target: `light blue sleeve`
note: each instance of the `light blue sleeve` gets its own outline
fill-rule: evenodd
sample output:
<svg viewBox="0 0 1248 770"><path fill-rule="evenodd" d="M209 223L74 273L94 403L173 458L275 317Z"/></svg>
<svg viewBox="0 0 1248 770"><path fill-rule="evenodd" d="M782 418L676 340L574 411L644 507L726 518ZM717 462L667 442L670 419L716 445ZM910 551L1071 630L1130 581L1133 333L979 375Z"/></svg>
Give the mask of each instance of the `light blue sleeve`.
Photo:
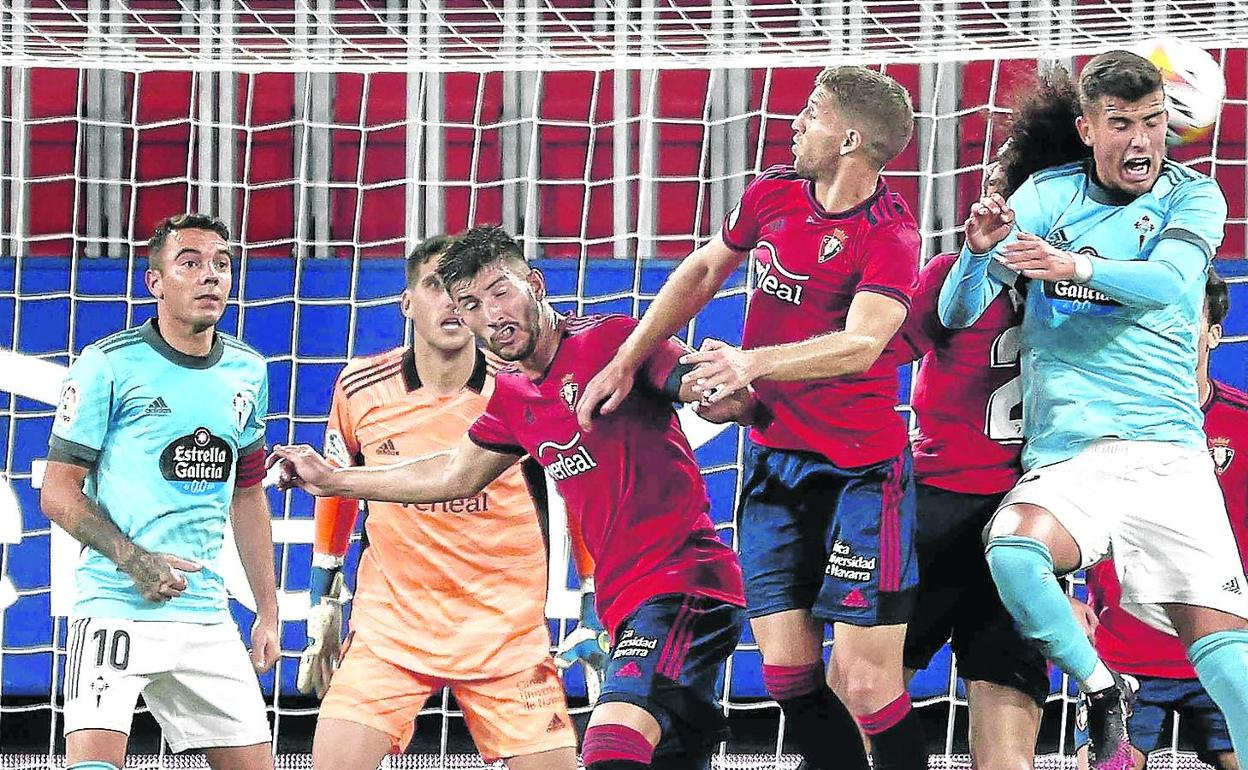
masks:
<svg viewBox="0 0 1248 770"><path fill-rule="evenodd" d="M965 328L974 324L1003 288L1013 285L1017 279L1016 274L998 263L996 257L1005 245L1017 240L1017 233L1021 230L1045 237L1048 233L1048 218L1033 178L1028 178L1010 198L1009 203L1015 214L1015 227L987 254L975 254L965 245L941 288L937 309L942 324L949 328Z"/></svg>
<svg viewBox="0 0 1248 770"><path fill-rule="evenodd" d="M1177 240L1187 242L1201 249L1207 259L1212 259L1223 239L1227 213L1227 204L1221 189L1212 178L1201 177L1184 183L1172 192L1158 246L1169 240Z"/></svg>
<svg viewBox="0 0 1248 770"><path fill-rule="evenodd" d="M49 444L49 460L89 467L94 465L104 444L111 420L115 386L114 373L105 354L94 345L87 347L70 368L63 383L59 405L53 421L52 433Z"/></svg>
<svg viewBox="0 0 1248 770"><path fill-rule="evenodd" d="M267 416L269 405L269 389L266 363L261 363L259 381L255 396L255 401L246 425L240 436L240 455L264 446L266 434L265 420Z"/></svg>
<svg viewBox="0 0 1248 770"><path fill-rule="evenodd" d="M1153 248L1139 260L1122 261L1092 258L1093 273L1089 286L1128 306L1147 309L1164 307L1179 301L1195 282L1204 280L1205 271L1222 240L1227 211L1225 199L1216 182L1206 177L1181 183L1171 194L1162 231Z"/></svg>

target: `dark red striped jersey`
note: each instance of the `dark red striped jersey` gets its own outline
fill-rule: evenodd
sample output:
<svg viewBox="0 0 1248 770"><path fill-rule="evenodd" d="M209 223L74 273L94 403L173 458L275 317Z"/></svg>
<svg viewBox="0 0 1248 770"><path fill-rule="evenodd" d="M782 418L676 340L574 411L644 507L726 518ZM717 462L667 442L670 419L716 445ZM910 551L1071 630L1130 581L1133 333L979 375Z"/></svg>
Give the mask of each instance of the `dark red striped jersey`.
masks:
<svg viewBox="0 0 1248 770"><path fill-rule="evenodd" d="M1179 639L1156 630L1120 608L1121 587L1112 562L1105 561L1088 570L1087 579L1091 602L1098 613L1100 622L1095 639L1097 651L1110 668L1130 674L1178 679L1195 679L1196 674ZM1219 382L1212 382L1212 394L1204 406L1207 443L1224 496L1234 535L1244 564L1248 566L1248 395Z"/></svg>
<svg viewBox="0 0 1248 770"><path fill-rule="evenodd" d="M487 450L532 456L554 480L593 560L598 609L606 627L612 631L646 599L669 593L705 595L744 607L742 575L736 554L718 538L710 517L707 491L698 466L669 398L661 390L685 349L672 340L663 344L646 360L633 391L613 413L596 418L592 432L581 432L574 413L582 389L609 361L638 322L624 315L587 316L570 316L560 322L561 343L545 375L534 381L513 368L497 374L495 390L485 411L468 431L470 439Z"/></svg>
<svg viewBox="0 0 1248 770"><path fill-rule="evenodd" d="M792 167L778 166L768 169L747 187L738 206L726 217L721 237L733 249L748 251L756 269L756 282L746 314L742 346L747 349L796 342L844 329L851 302L858 292L876 292L909 307L918 267L920 239L916 223L903 199L881 179L872 196L846 212L827 213L815 199L812 182L798 177ZM880 360L865 373L853 376L794 382L755 381L754 390L775 416L765 429L752 429L751 436L757 443L774 448L819 452L840 467L860 467L898 455L907 441L904 420L896 413L898 386L896 366Z"/></svg>
<svg viewBox="0 0 1248 770"><path fill-rule="evenodd" d="M958 255L949 252L932 258L921 270L910 313L885 355L896 364L922 359L913 385L911 402L918 419L917 429L911 436L916 481L953 492L982 495L1003 493L1013 487L1021 472L1019 460L1022 446L1022 391L1019 365L1021 334L1022 302L1013 291L1002 291L973 326L952 331L941 324L936 311L940 290Z"/></svg>

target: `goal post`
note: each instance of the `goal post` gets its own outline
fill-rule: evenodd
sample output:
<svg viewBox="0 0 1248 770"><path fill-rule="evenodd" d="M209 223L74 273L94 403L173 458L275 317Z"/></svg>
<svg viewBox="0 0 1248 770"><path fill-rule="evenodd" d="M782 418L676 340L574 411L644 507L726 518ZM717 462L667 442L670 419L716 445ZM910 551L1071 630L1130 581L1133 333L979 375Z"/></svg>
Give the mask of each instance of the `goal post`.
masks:
<svg viewBox="0 0 1248 770"><path fill-rule="evenodd" d="M1223 65L1229 90L1220 121L1210 139L1176 154L1219 180L1231 208L1221 264L1234 283L1227 344L1218 349L1214 375L1243 386L1248 312L1238 308L1248 186L1248 18L1236 2L1085 0L924 0L918 1L524 0L10 0L0 11L0 538L0 730L39 715L45 751L57 747L68 581L76 546L51 528L38 509L38 486L61 372L91 341L151 316L154 306L142 283L147 238L159 218L187 210L205 210L230 222L236 261L234 290L223 325L267 356L271 381L269 441L320 443L334 379L347 359L404 343L405 329L394 303L403 284L401 258L424 236L501 222L546 272L557 307L582 312L642 313L678 259L713 236L753 175L790 159L791 125L822 66L847 62L882 68L908 88L916 105L916 137L885 174L920 220L924 258L952 249L1016 95L1039 70L1166 32L1206 45ZM284 658L265 680L280 743L314 716L313 704L294 695L294 674L303 641L312 511L307 495L271 493L282 605ZM737 544L734 509L740 487L741 433L687 421L711 495L713 516L725 540ZM732 659L723 689L728 715L765 714L777 722L771 767L782 746L784 723L762 690L758 649L747 642ZM919 703L949 707L944 746L933 767L963 763L956 727L966 703L948 650L914 684ZM746 266L685 331L693 345L708 336L738 341L752 271ZM548 608L556 641L569 631L576 609L565 552L556 545ZM448 700L431 700L420 734L443 735L460 717ZM246 583L227 557L235 618L248 619ZM1066 743L1050 740L1044 750L1060 755ZM1054 679L1054 700L1066 697L1062 681ZM445 764L444 740L432 745Z"/></svg>

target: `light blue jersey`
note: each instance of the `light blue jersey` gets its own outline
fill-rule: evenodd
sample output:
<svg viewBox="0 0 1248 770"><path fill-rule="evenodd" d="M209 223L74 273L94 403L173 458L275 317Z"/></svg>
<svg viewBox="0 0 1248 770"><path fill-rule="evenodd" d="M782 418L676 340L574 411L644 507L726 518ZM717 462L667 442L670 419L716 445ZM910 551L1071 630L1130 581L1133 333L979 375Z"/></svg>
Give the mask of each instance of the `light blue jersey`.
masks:
<svg viewBox="0 0 1248 770"><path fill-rule="evenodd" d="M1025 281L1026 304L1022 327L1025 446L1022 461L1026 470L1067 460L1096 439L1111 438L1172 442L1203 451L1205 445L1195 377L1197 342L1208 262L1222 241L1227 207L1218 185L1210 178L1167 160L1152 190L1133 199L1098 185L1089 175L1087 163L1074 163L1038 172L1021 185L1009 201L1016 214L1016 229L988 255L975 255L965 247L941 291L939 310L943 323L957 328L974 322L1004 285L1017 277L992 259L1003 246L1016 240L1019 229L1039 236L1059 248L1091 255L1094 277L1087 283Z"/></svg>
<svg viewBox="0 0 1248 770"><path fill-rule="evenodd" d="M209 356L200 358L179 353L162 339L153 321L89 344L69 370L52 431L49 459L91 468L84 491L131 540L146 550L173 554L204 565L202 571L185 574L189 586L183 594L164 603L145 601L130 578L100 553L85 547L76 572L77 600L74 613L81 616L170 621L215 622L228 619L224 581L217 569L239 458L263 446L268 394L266 363L259 353L232 337L218 332Z"/></svg>

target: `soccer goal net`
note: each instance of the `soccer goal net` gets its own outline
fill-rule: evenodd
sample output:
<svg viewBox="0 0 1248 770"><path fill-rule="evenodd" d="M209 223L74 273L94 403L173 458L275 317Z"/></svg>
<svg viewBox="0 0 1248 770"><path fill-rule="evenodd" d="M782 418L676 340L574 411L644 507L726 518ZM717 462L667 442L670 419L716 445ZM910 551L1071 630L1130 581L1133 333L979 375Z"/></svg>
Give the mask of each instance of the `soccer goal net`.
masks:
<svg viewBox="0 0 1248 770"><path fill-rule="evenodd" d="M924 257L957 247L960 227L1003 130L1011 101L1038 71L1165 32L1201 43L1223 64L1229 95L1211 138L1178 154L1219 181L1230 204L1230 222L1219 265L1236 277L1245 246L1245 158L1248 16L1241 2L1114 0L924 0L916 2L769 0L423 0L6 0L0 12L0 544L0 766L48 766L60 752L60 692L76 545L46 521L37 504L44 456L63 369L89 342L150 317L154 306L142 283L146 239L159 218L185 211L209 211L231 224L236 259L234 296L222 324L268 357L271 385L269 441L320 443L333 382L347 358L403 344L406 332L395 302L403 283L401 257L421 238L482 223L502 223L545 271L559 308L640 314L678 259L711 237L755 173L790 159L791 124L823 66L847 62L881 67L911 90L918 118L915 139L886 173L921 221ZM313 513L307 495L272 493L285 657L265 680L282 767L308 752L316 704L297 695L293 679L304 636ZM784 722L762 689L758 651L748 636L725 672L724 709L742 729L717 760L724 766L793 767L796 758L782 757ZM965 693L948 649L912 685L929 718L933 766L965 765ZM726 541L736 542L734 508L740 483L741 435L690 420L687 424L710 488L714 516ZM452 699L433 698L418 724L418 757L395 759L392 766L463 766L462 719ZM556 642L574 626L577 605L558 504L552 506L549 614ZM689 339L738 340L752 271L745 267L686 331ZM1068 762L1067 687L1056 677L1041 744L1049 767ZM1243 387L1241 292L1234 286L1227 340L1215 357L1214 376ZM237 557L222 562L239 623L248 624L252 603ZM139 718L132 748L139 753L162 753L153 722ZM582 697L583 685L574 669L568 691ZM1168 763L1189 764L1192 757L1172 751ZM197 760L157 758L169 767Z"/></svg>

